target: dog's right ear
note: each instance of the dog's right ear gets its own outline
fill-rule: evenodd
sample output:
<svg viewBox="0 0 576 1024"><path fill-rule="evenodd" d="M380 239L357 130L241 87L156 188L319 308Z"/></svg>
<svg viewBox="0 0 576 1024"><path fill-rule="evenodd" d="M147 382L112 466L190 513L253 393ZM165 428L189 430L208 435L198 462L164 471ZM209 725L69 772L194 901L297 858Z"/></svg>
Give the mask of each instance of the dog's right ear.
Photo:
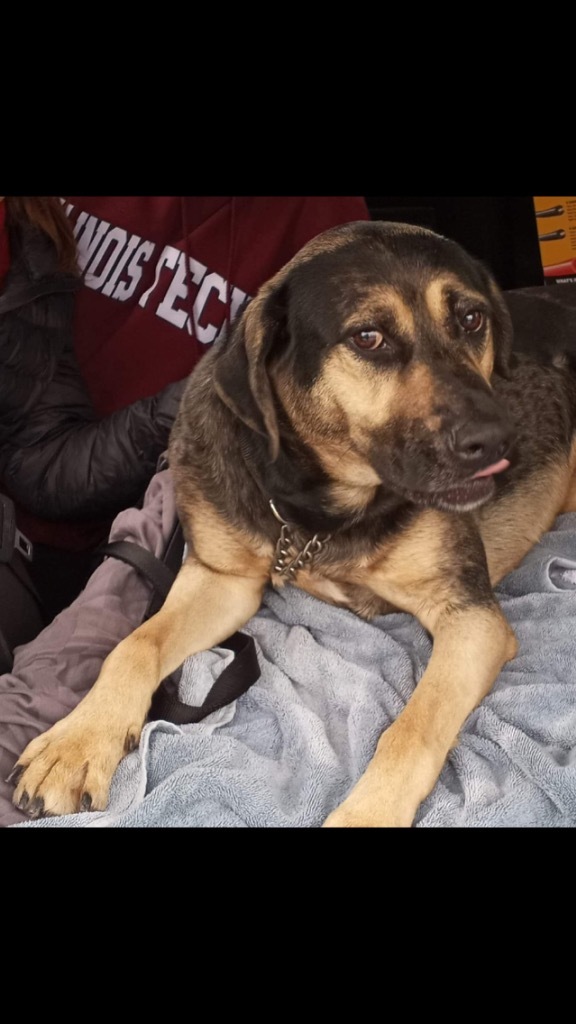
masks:
<svg viewBox="0 0 576 1024"><path fill-rule="evenodd" d="M286 286L275 285L274 280L262 288L235 322L221 352L216 356L213 367L213 378L216 391L222 401L250 428L268 438L272 461L277 457L279 450L279 433L275 399L267 367L272 352L278 348L287 335L286 316Z"/></svg>

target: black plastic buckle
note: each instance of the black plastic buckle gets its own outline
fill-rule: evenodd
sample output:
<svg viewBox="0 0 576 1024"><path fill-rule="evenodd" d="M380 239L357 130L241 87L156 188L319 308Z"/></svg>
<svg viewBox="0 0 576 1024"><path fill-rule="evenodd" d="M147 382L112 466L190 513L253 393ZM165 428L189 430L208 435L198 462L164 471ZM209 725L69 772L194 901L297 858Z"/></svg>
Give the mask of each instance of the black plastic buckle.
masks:
<svg viewBox="0 0 576 1024"><path fill-rule="evenodd" d="M15 550L19 551L27 560L31 561L33 557L33 544L16 528L15 509L13 501L7 496L0 494L0 563L9 563Z"/></svg>

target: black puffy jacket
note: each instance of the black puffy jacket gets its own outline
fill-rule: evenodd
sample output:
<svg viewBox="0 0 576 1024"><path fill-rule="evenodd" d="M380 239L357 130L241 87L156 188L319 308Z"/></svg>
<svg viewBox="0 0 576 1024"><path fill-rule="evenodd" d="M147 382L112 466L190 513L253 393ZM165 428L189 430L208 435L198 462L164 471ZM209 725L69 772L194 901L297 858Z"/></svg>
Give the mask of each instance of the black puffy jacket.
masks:
<svg viewBox="0 0 576 1024"><path fill-rule="evenodd" d="M165 450L185 382L173 383L156 395L139 401L102 419L96 416L73 351L72 322L75 292L81 283L77 277L57 270L55 250L50 238L28 224L11 233L10 242L12 262L0 296L0 483L28 512L47 520L80 520L111 516L138 501L154 472L159 455Z"/></svg>

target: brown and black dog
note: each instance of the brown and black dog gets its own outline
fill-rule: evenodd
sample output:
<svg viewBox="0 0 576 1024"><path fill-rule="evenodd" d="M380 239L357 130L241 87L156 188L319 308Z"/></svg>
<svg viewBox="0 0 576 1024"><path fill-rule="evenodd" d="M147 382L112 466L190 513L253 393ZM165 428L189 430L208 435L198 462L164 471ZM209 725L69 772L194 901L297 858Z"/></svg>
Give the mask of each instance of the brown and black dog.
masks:
<svg viewBox="0 0 576 1024"><path fill-rule="evenodd" d="M516 640L494 597L492 586L514 568L560 512L576 508L575 468L576 376L567 366L512 355L512 326L506 303L488 271L455 243L422 228L363 221L333 229L313 240L261 290L235 323L228 340L214 347L192 374L171 439L170 461L189 554L161 611L111 652L92 691L67 718L30 743L17 764L15 802L36 815L105 807L111 778L123 754L137 743L155 690L187 657L222 641L258 611L265 585L291 582L320 598L368 617L396 608L412 613L435 638L431 660L404 711L381 738L366 772L325 823L330 826L408 826L436 780L466 718L492 686L503 665L516 654Z"/></svg>

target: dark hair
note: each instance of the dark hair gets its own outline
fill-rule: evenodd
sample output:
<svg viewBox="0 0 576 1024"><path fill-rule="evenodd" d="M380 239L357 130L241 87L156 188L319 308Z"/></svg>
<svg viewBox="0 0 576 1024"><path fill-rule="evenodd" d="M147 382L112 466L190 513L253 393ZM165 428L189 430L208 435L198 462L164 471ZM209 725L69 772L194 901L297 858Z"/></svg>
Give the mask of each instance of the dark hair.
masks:
<svg viewBox="0 0 576 1024"><path fill-rule="evenodd" d="M66 214L61 201L58 197L7 197L5 199L8 225L14 225L26 221L32 224L45 233L52 239L57 253L58 265L61 270L74 273L78 273L76 243L71 224Z"/></svg>

